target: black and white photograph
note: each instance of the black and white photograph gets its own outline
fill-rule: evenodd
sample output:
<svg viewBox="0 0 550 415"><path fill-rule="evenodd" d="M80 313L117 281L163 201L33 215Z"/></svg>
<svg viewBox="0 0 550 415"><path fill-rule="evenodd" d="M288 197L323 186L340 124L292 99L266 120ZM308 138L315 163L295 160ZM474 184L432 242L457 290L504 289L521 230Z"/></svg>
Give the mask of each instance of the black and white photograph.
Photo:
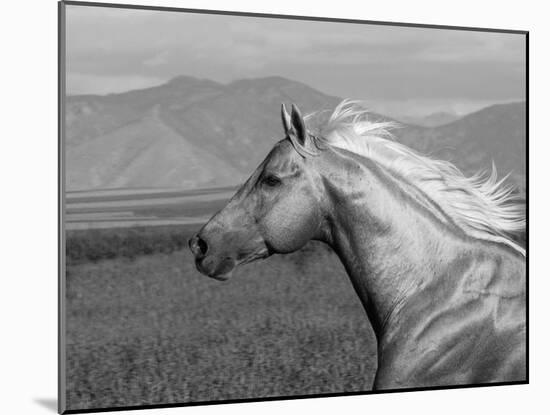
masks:
<svg viewBox="0 0 550 415"><path fill-rule="evenodd" d="M519 387L528 383L528 179L528 32L524 30L441 26L338 19L91 4L67 1L59 3L60 219L60 385L58 403L61 412L138 408L490 386Z"/></svg>

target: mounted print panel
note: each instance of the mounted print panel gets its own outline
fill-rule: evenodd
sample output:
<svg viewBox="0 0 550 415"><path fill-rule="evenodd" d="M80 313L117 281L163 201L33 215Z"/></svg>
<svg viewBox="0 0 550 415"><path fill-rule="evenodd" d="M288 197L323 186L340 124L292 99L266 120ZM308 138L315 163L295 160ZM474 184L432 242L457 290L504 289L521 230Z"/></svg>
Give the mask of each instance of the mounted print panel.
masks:
<svg viewBox="0 0 550 415"><path fill-rule="evenodd" d="M527 148L527 32L444 27L110 5L62 2L60 8L61 265L60 270L60 412L152 407L396 391L527 383L526 259Z"/></svg>

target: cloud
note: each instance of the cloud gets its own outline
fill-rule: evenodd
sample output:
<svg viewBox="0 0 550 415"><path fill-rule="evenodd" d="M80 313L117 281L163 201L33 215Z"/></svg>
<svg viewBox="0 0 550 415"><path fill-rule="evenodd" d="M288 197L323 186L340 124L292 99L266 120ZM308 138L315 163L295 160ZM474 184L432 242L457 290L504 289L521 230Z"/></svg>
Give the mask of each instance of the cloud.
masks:
<svg viewBox="0 0 550 415"><path fill-rule="evenodd" d="M154 66L152 67L158 66L165 65L169 63L168 57L168 53L166 50L156 54L150 58L143 61L143 64L147 66Z"/></svg>
<svg viewBox="0 0 550 415"><path fill-rule="evenodd" d="M466 94L465 98L486 99L504 99L524 95L525 40L523 36L510 34L326 22L304 21L248 17L74 6L68 6L67 21L67 71L74 77L97 76L96 81L82 81L79 85L95 86L102 91L124 84L137 85L139 80L167 79L182 74L209 78L222 83L242 78L276 75L286 76L309 83L321 90L342 96L348 96L353 92L390 99L417 97L441 98Z"/></svg>

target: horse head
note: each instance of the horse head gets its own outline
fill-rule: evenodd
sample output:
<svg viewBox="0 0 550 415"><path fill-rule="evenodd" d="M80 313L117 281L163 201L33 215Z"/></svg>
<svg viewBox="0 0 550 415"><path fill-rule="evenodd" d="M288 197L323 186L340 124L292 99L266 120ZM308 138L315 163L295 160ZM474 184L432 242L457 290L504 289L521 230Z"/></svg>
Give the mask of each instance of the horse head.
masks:
<svg viewBox="0 0 550 415"><path fill-rule="evenodd" d="M288 253L298 250L311 239L319 236L321 231L322 215L319 201L320 176L312 169L308 168L309 155L314 153L303 118L298 108L293 104L290 115L283 104L282 116L285 138L278 142L263 161L222 210L215 214L189 242L189 246L195 257L196 267L201 273L220 280L228 279L235 266L270 256L274 253Z"/></svg>

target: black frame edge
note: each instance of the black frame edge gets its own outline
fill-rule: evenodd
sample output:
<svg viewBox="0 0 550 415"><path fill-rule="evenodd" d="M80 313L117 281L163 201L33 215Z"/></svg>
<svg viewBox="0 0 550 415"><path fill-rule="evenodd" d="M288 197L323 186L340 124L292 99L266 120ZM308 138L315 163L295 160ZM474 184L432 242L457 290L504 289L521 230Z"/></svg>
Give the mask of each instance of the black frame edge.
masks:
<svg viewBox="0 0 550 415"><path fill-rule="evenodd" d="M116 412L130 410L138 410L159 409L201 406L247 403L254 402L267 402L291 400L321 398L345 397L350 396L360 396L399 393L436 391L459 389L467 389L485 387L512 386L527 385L528 381L515 381L513 382L502 382L479 384L457 385L453 385L430 387L423 387L399 389L391 389L375 391L346 392L288 396L224 400L202 401L183 403L155 404L101 408L81 409L65 410L63 414L97 413L103 412Z"/></svg>
<svg viewBox="0 0 550 415"><path fill-rule="evenodd" d="M288 15L237 11L231 11L207 9L194 9L174 7L159 6L136 5L120 3L108 3L67 0L62 2L67 5L95 7L120 8L122 9L145 10L194 13L197 14L207 14L224 15L246 17L254 17L296 20L317 21L343 23L383 25L422 28L450 30L476 31L500 33L519 34L526 34L527 30L520 30L493 28L472 27L453 25L444 25L413 23L384 21L376 21L346 18L334 18L319 16Z"/></svg>
<svg viewBox="0 0 550 415"><path fill-rule="evenodd" d="M525 55L526 53L525 80L526 83L525 88L526 94L525 98L526 112L526 122L525 126L526 140L526 151L525 155L526 159L526 215L526 237L526 289L526 382L529 383L529 302L530 298L529 293L529 232L530 228L529 221L529 140L530 142L529 135L530 113L529 109L530 105L529 80L529 30L525 34Z"/></svg>
<svg viewBox="0 0 550 415"><path fill-rule="evenodd" d="M58 101L58 169L57 184L58 192L57 196L58 210L58 221L57 225L58 231L58 380L57 409L58 413L65 413L67 409L66 394L66 358L65 335L66 320L65 315L65 257L64 218L64 152L65 114L65 90L66 69L65 65L66 61L65 56L66 36L65 27L65 2L61 1L58 4Z"/></svg>

